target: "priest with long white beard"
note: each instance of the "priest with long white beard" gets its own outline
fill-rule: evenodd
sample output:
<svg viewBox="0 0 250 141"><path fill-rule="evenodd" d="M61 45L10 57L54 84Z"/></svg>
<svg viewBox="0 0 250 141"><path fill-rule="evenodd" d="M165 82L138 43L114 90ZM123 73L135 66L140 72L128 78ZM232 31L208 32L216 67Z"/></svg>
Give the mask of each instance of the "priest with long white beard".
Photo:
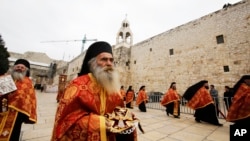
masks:
<svg viewBox="0 0 250 141"><path fill-rule="evenodd" d="M12 71L11 72L12 78L16 81L22 81L26 76L29 77L29 68L25 66L29 66L27 63L26 65L19 63L21 64L18 64L14 65L14 67Z"/></svg>
<svg viewBox="0 0 250 141"><path fill-rule="evenodd" d="M105 121L105 114L112 113L117 106L124 107L123 99L119 92L120 90L120 81L118 73L114 68L113 59L112 49L109 43L101 41L92 44L88 49L84 58L81 70L77 78L71 81L67 87L63 96L59 103L56 115L52 138L51 141L71 141L75 140L84 141L118 141L122 140L137 141L137 134L135 129L130 135L119 137L120 135L109 132L110 125Z"/></svg>
<svg viewBox="0 0 250 141"><path fill-rule="evenodd" d="M36 110L37 104L35 92L33 84L29 76L30 69L30 65L28 61L24 59L18 59L14 64L13 69L11 72L12 77L14 80L17 90L14 91L9 94L8 95L8 111L2 116L0 116L0 121L2 129L2 133L0 133L0 140L3 140L18 141L19 139L22 123L24 123L33 124L37 122L37 114Z"/></svg>

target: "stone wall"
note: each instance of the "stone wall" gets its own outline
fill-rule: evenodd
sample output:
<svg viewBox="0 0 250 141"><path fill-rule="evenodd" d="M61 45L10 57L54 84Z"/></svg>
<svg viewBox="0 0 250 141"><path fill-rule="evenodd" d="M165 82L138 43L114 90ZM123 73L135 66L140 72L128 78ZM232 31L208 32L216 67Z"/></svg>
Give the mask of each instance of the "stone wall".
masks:
<svg viewBox="0 0 250 141"><path fill-rule="evenodd" d="M183 94L187 87L199 81L204 79L208 80L210 84L214 84L220 95L223 94L225 85L233 86L234 84L242 75L250 73L250 24L250 6L249 1L242 1L231 6L214 12L210 14L162 33L151 38L138 43L131 47L130 70L129 69L130 76L127 85L133 85L136 91L138 90L141 85L146 85L146 91L157 91L164 92L168 89L171 82L175 81L180 94Z"/></svg>
<svg viewBox="0 0 250 141"><path fill-rule="evenodd" d="M130 84L137 92L141 85L145 85L148 92L155 91L164 93L169 87L172 81L177 82L177 87L180 94L182 95L189 86L199 81L204 79L208 80L210 84L214 84L215 88L219 90L219 95L223 95L225 85L232 87L239 78L245 74L250 74L250 37L250 13L249 0L245 1L242 1L226 8L221 9L210 14L204 16L200 18L164 32L129 47L118 44L113 46L113 53L115 61L115 65L121 75L121 84L127 88ZM69 81L76 77L78 72L80 71L85 52L84 52L70 62L67 73Z"/></svg>
<svg viewBox="0 0 250 141"><path fill-rule="evenodd" d="M113 47L114 62L116 68L120 74L121 81L121 85L125 85L129 84L130 76L130 66L129 68L130 60L130 48L126 47L119 47L117 48Z"/></svg>
<svg viewBox="0 0 250 141"><path fill-rule="evenodd" d="M75 58L70 61L69 64L67 74L68 76L67 81L69 81L77 77L79 72L80 72L83 61L86 51L83 52Z"/></svg>

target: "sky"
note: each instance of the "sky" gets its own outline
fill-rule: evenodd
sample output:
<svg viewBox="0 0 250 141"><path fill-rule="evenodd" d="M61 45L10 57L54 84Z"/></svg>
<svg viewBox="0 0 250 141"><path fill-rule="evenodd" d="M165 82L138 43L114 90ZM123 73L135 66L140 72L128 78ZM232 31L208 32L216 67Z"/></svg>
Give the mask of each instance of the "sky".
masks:
<svg viewBox="0 0 250 141"><path fill-rule="evenodd" d="M202 17L209 14L222 9L223 5L227 3L234 4L242 0L0 0L0 34L5 42L8 51L22 53L29 51L46 53L52 59L69 61L81 53L82 41L85 35L88 40L96 39L99 41L106 41L113 45L116 43L116 37L122 22L125 18L129 21L131 30L133 34L133 43L135 44L141 42L159 34ZM84 45L84 51L94 42L92 41L87 41Z"/></svg>

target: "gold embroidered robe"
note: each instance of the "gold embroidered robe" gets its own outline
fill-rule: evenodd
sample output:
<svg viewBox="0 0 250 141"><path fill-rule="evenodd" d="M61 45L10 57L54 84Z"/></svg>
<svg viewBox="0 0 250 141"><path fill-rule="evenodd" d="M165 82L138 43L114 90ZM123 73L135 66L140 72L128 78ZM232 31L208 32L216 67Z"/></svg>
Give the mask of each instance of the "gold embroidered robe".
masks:
<svg viewBox="0 0 250 141"><path fill-rule="evenodd" d="M146 104L148 100L148 97L145 91L141 90L140 90L137 97L136 104L137 105L138 105L144 102L144 104Z"/></svg>
<svg viewBox="0 0 250 141"><path fill-rule="evenodd" d="M52 141L101 141L99 140L106 141L104 140L111 141L115 141L115 134L108 132L106 132L106 128L104 115L108 113L112 113L115 107L119 106L124 107L123 101L121 96L119 93L115 94L107 95L103 88L98 84L93 76L89 73L88 75L84 75L79 77L75 79L68 85L62 98L59 103L56 115L54 128L53 130ZM136 131L134 135L136 139Z"/></svg>
<svg viewBox="0 0 250 141"><path fill-rule="evenodd" d="M227 121L233 122L239 120L243 119L248 118L250 117L250 86L249 86L244 83L243 82L235 94L232 101L233 101L232 104L229 109L227 117Z"/></svg>
<svg viewBox="0 0 250 141"><path fill-rule="evenodd" d="M161 105L165 106L166 105L172 102L179 101L180 99L178 93L177 95L177 91L171 88L165 93L165 94L161 102Z"/></svg>
<svg viewBox="0 0 250 141"><path fill-rule="evenodd" d="M0 114L0 140L9 140L11 134L18 114L18 112L25 114L27 117L28 115L28 120L23 122L32 124L36 123L37 119L37 114L36 107L37 107L35 91L31 80L27 77L26 77L21 81L17 81L15 82L17 89L17 90L8 94L8 111Z"/></svg>
<svg viewBox="0 0 250 141"><path fill-rule="evenodd" d="M195 110L199 108L202 108L212 103L214 103L213 100L213 99L209 92L206 88L203 87L199 89L189 101L188 100L187 106Z"/></svg>

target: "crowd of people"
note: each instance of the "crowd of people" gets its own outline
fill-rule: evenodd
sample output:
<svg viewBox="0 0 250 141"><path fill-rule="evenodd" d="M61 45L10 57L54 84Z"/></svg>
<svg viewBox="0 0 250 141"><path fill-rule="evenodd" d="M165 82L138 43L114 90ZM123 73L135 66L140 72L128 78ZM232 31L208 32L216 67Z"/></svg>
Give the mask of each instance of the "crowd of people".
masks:
<svg viewBox="0 0 250 141"><path fill-rule="evenodd" d="M241 79L231 88L229 86L225 86L225 90L222 99L223 97L224 104L228 114L225 116L221 111L220 106L220 102L218 92L213 84L210 86L207 80L202 80L194 84L187 88L187 89L182 96L177 92L176 82L172 82L159 103L166 108L166 114L167 116L171 115L175 118L180 118L180 110L181 100L184 99L188 102L184 104L184 105L194 110L195 111L194 116L196 122L200 123L205 122L218 126L223 126L218 119L220 113L226 121L235 123L235 125L249 125L250 117L249 100L250 102L250 75L243 75ZM138 91L138 95L135 100L135 92L130 85L126 93L124 91L123 97L125 101L127 108L133 108L133 103L134 99L138 108L141 112L146 112L146 104L149 100L146 92L145 91L145 86L141 86Z"/></svg>
<svg viewBox="0 0 250 141"><path fill-rule="evenodd" d="M78 140L87 141L129 141L137 141L137 132L136 128L132 127L128 129L128 125L123 119L139 121L135 114L128 110L137 106L141 112L147 112L146 105L149 101L146 91L146 86L142 85L138 91L137 97L135 97L135 91L131 85L127 90L120 84L119 74L114 66L114 62L112 48L109 43L103 41L99 41L92 44L87 51L81 67L81 70L77 77L68 84L63 95L58 103L52 135L51 141ZM0 136L0 140L8 140L15 141L19 140L22 123L28 123L33 124L37 122L36 105L36 96L33 84L29 77L30 67L28 60L22 59L18 59L14 64L11 74L17 88L18 89L8 94L8 109L5 114L1 114L0 119L1 126L3 130ZM206 122L218 126L222 126L218 119L218 115L220 111L218 105L218 93L214 85L210 85L210 91L208 80L202 80L189 87L181 97L177 91L176 82L172 82L160 102L162 106L166 107L166 116L173 115L174 118L180 119L180 102L182 97L187 100L186 106L195 110L194 116L197 123ZM224 100L228 111L227 117L225 117L227 121L232 122L238 125L249 125L250 121L250 110L249 106L250 98L250 75L244 75L232 88L225 86ZM129 118L125 113L130 113ZM127 134L122 134L125 130ZM124 131L119 133L116 131ZM0 75L6 75L5 73Z"/></svg>

